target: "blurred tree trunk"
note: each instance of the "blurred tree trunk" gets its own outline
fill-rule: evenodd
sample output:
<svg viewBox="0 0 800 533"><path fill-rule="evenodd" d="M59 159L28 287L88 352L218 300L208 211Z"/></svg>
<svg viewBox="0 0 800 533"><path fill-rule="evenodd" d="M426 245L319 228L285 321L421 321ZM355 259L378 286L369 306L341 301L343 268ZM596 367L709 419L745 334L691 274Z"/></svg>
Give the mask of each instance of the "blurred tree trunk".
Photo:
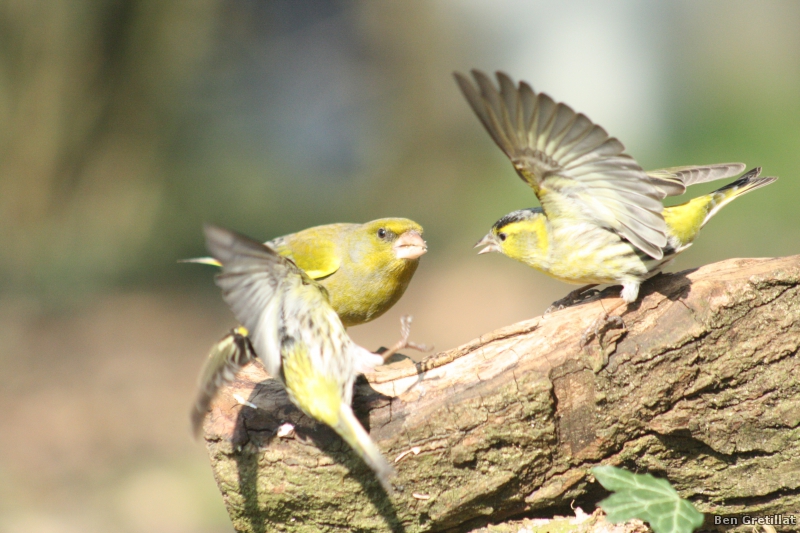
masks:
<svg viewBox="0 0 800 533"><path fill-rule="evenodd" d="M138 267L163 205L164 179L169 169L169 155L176 142L176 131L186 112L186 97L212 41L219 0L183 0L164 2L149 0L57 0L45 2L0 2L0 211L0 273L8 286L48 293L56 287L62 292L82 292L86 287L114 281Z"/></svg>
<svg viewBox="0 0 800 533"><path fill-rule="evenodd" d="M464 530L528 513L547 515L566 510L575 499L589 511L602 493L588 469L602 462L666 477L703 512L719 515L790 513L800 508L800 255L786 258L729 260L688 272L660 276L644 285L640 304L626 311L614 287L579 305L497 330L458 348L435 355L415 365L408 360L383 367L358 386L354 408L387 457L396 462L395 493L391 498L382 493L370 471L333 432L312 422L291 405L281 387L253 364L219 397L206 421L205 434L216 478L237 531L421 531ZM613 326L591 333L584 347L581 337L604 311L623 317L626 329ZM295 426L295 437L279 438L275 431L286 420ZM239 406L234 394L256 403L258 410Z"/></svg>

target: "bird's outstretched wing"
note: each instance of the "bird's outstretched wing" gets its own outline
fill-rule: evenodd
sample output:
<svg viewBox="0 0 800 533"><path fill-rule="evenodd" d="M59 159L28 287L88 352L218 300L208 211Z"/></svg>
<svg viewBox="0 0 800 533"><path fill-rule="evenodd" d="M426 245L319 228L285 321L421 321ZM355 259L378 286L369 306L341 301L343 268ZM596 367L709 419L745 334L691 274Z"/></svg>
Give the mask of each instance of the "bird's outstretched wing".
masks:
<svg viewBox="0 0 800 533"><path fill-rule="evenodd" d="M256 357L244 328L236 327L212 347L201 372L198 387L198 395L191 413L192 430L195 437L199 436L203 420L216 393L222 386L233 381L237 372Z"/></svg>
<svg viewBox="0 0 800 533"><path fill-rule="evenodd" d="M237 233L207 224L204 228L207 247L213 257L222 264L223 272L216 276L216 282L222 290L224 299L238 320L248 331L253 347L272 377L280 376L281 358L281 333L280 328L288 295L290 301L302 294L317 300L308 305L319 305L328 301L327 291L293 263L267 246Z"/></svg>
<svg viewBox="0 0 800 533"><path fill-rule="evenodd" d="M545 214L552 218L565 216L589 221L617 232L653 258L660 259L667 240L662 201L667 193L657 186L632 157L624 153L624 145L600 127L562 103L557 103L545 93L537 93L524 81L517 86L505 73L497 72L499 88L483 72L472 70L475 84L463 74L454 74L464 96L495 142L508 156L520 177L531 186L539 199Z"/></svg>
<svg viewBox="0 0 800 533"><path fill-rule="evenodd" d="M307 273L310 278L317 280L330 276L340 268L342 259L339 247L341 233L356 225L341 223L314 227L295 233L279 237L263 243L281 255L289 258L299 267ZM212 257L200 257L196 258L178 260L182 263L194 263L221 266L219 261Z"/></svg>
<svg viewBox="0 0 800 533"><path fill-rule="evenodd" d="M744 163L723 163L719 164L692 166L683 166L647 171L647 175L652 179L654 184L665 192L666 196L675 196L683 194L688 186L713 181L730 177L740 174L746 167Z"/></svg>

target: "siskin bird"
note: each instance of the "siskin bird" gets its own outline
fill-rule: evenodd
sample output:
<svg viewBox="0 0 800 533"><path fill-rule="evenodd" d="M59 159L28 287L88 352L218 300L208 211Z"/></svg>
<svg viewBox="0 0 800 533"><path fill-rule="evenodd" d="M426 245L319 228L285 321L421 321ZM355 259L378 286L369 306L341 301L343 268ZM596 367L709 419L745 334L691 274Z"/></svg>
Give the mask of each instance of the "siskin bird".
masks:
<svg viewBox="0 0 800 533"><path fill-rule="evenodd" d="M472 70L476 86L463 74L455 73L456 81L471 107L495 142L509 158L520 177L533 189L542 207L515 211L502 217L475 246L484 248L478 253L498 252L567 283L592 285L609 283L622 284L621 296L627 304L636 301L641 283L659 272L678 254L690 246L705 223L725 205L740 195L776 181L775 177L759 177L761 168L755 168L734 182L716 191L673 207L663 207L663 198L682 194L689 185L735 176L746 167L740 163L677 167L645 172L632 157L624 153L624 145L585 116L520 82L518 86L504 73L497 72L499 90L483 72Z"/></svg>
<svg viewBox="0 0 800 533"><path fill-rule="evenodd" d="M314 227L269 241L263 244L289 260L325 290L329 305L337 315L344 327L362 324L377 318L397 302L406 289L419 263L419 259L427 250L420 225L410 220L401 218L384 218L361 224L333 224ZM234 329L212 347L201 372L198 385L200 392L190 414L193 434L198 437L205 416L218 389L233 380L237 371L256 358L251 342L249 328L245 325ZM381 356L386 359L394 352L405 347L426 350L426 346L408 342L410 317L404 317L401 340ZM187 260L193 262L222 266L218 256Z"/></svg>
<svg viewBox="0 0 800 533"><path fill-rule="evenodd" d="M207 406L220 383L230 379L240 367L256 357L262 361L269 374L283 383L291 401L308 416L331 427L348 443L373 470L387 492L392 492L388 478L392 473L392 468L350 409L355 376L383 363L383 358L355 344L348 335L343 324L332 305L328 290L293 262L270 247L233 232L213 226L205 226L206 246L223 271L215 278L235 316L246 330L236 330L218 345L216 364L206 364L197 404ZM194 413L195 429L205 414L204 409Z"/></svg>

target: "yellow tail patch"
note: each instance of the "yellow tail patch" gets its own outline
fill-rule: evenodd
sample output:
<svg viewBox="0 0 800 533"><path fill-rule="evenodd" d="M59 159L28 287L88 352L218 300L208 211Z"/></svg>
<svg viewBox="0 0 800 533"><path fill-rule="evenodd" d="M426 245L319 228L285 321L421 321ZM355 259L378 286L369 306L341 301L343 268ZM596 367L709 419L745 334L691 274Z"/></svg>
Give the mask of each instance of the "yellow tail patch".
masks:
<svg viewBox="0 0 800 533"><path fill-rule="evenodd" d="M683 204L665 208L663 213L667 226L668 234L675 237L683 245L693 241L705 222L713 200L713 193L708 195L702 196L691 200Z"/></svg>

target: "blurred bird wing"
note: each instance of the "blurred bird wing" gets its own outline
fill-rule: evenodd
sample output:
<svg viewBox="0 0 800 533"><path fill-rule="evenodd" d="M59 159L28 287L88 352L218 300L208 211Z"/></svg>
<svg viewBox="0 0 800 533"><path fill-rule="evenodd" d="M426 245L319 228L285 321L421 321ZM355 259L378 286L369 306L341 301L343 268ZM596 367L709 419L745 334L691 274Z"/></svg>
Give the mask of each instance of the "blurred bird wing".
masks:
<svg viewBox="0 0 800 533"><path fill-rule="evenodd" d="M201 372L199 380L199 393L191 414L192 430L196 438L199 434L203 420L216 393L222 386L233 381L237 372L256 357L245 332L242 328L234 328L231 332L212 347Z"/></svg>
<svg viewBox="0 0 800 533"><path fill-rule="evenodd" d="M648 171L647 175L652 179L654 184L668 196L675 196L683 194L688 186L731 177L739 174L746 168L744 163L724 163L721 164L673 167Z"/></svg>
<svg viewBox="0 0 800 533"><path fill-rule="evenodd" d="M210 257L197 257L199 258L180 259L177 263L185 263L204 264L219 267L221 266L219 262L215 259Z"/></svg>
<svg viewBox="0 0 800 533"><path fill-rule="evenodd" d="M296 233L278 237L264 243L279 254L290 259L312 279L317 280L331 275L340 268L342 259L339 250L339 244L342 233L357 225L341 223L310 228ZM190 263L205 264L220 267L221 263L212 256L179 260L182 263Z"/></svg>
<svg viewBox="0 0 800 533"><path fill-rule="evenodd" d="M311 278L316 280L324 278L336 272L340 268L342 260L340 245L343 235L356 225L340 223L314 227L292 234L276 238L266 243L280 254L293 260L295 264L306 272Z"/></svg>
<svg viewBox="0 0 800 533"><path fill-rule="evenodd" d="M479 71L472 70L477 87L464 75L455 72L456 79L465 97L495 142L508 156L521 178L531 186L539 199L545 214L550 217L565 216L577 217L614 230L652 257L658 260L667 241L666 226L662 214L664 192L654 185L636 161L624 152L624 145L582 114L577 114L568 105L554 102L547 94L537 93L524 81L517 88L507 75L498 72L499 91L486 75Z"/></svg>
<svg viewBox="0 0 800 533"><path fill-rule="evenodd" d="M239 234L215 226L205 225L206 245L213 256L222 264L222 273L216 276L216 283L221 287L224 299L231 308L238 321L247 329L255 351L272 377L279 378L281 365L281 344L280 331L283 325L286 302L293 304L295 299L307 298L313 300L307 303L308 307L323 305L330 306L327 291L290 260L280 255L269 247Z"/></svg>

